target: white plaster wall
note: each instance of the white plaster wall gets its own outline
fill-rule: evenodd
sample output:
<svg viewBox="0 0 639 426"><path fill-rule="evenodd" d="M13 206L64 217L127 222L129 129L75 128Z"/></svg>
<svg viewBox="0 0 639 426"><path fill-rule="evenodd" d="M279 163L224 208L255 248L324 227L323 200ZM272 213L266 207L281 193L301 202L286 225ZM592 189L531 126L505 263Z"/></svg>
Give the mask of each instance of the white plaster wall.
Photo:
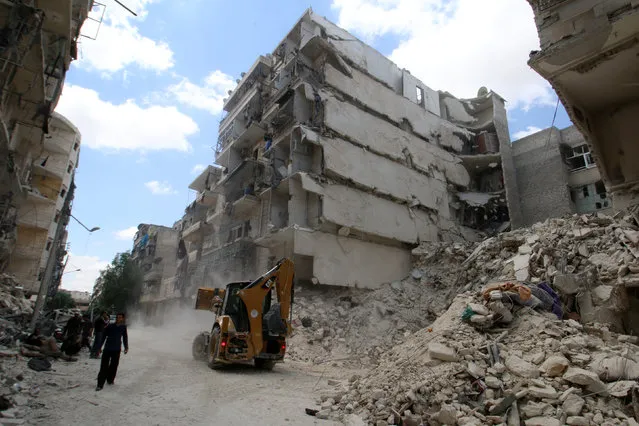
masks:
<svg viewBox="0 0 639 426"><path fill-rule="evenodd" d="M398 94L402 93L402 71L391 61L382 54L373 48L367 45L348 32L338 27L317 14L311 13L311 20L325 29L330 44L357 66L365 70L377 79L386 83Z"/></svg>
<svg viewBox="0 0 639 426"><path fill-rule="evenodd" d="M449 217L449 211L446 182L425 175L396 162L356 146L342 139L336 138L331 139L318 136L319 141L324 151L325 170L335 173L339 177L351 180L359 184L387 195L402 199L410 203L414 196L422 206L439 211L440 216Z"/></svg>
<svg viewBox="0 0 639 426"><path fill-rule="evenodd" d="M331 96L327 96L324 100L325 110L325 122L326 126L343 135L377 152L395 159L404 160L405 156L402 150L407 149L411 154L414 166L435 176L437 172L442 173L449 182L464 187L468 185L470 178L460 159L440 148L394 126L366 112L347 102L342 102Z"/></svg>
<svg viewBox="0 0 639 426"><path fill-rule="evenodd" d="M405 119L409 121L415 133L432 141L436 139L435 134L440 134L439 142L443 145L458 151L462 150L464 142L457 134L471 136L468 131L449 122L426 110L413 100L399 95L357 70L352 70L353 78L348 77L327 63L325 70L326 83L336 88L347 95L356 99L369 108L386 116L399 125ZM439 115L439 99L437 93L432 91L424 93L433 98L432 102L437 102L437 111ZM416 90L413 84L412 91Z"/></svg>
<svg viewBox="0 0 639 426"><path fill-rule="evenodd" d="M437 116L441 116L439 97L439 93L424 84L406 70L402 70L403 82L403 96L407 98L414 103L417 104L417 94L416 87L420 87L423 89L425 98L424 103L424 108Z"/></svg>
<svg viewBox="0 0 639 426"><path fill-rule="evenodd" d="M383 284L404 278L409 273L411 266L410 251L399 248L381 245L317 231L311 232L296 229L294 236L294 253L313 257L313 275L319 280L320 284L366 288L376 288Z"/></svg>
<svg viewBox="0 0 639 426"><path fill-rule="evenodd" d="M300 175L304 190L322 195L322 216L325 220L341 226L348 227L366 233L413 244L419 241L438 241L438 227L435 222L428 214L416 209L410 209L405 205L401 205L385 199L380 198L368 193L336 184L320 184L316 182L308 175Z"/></svg>

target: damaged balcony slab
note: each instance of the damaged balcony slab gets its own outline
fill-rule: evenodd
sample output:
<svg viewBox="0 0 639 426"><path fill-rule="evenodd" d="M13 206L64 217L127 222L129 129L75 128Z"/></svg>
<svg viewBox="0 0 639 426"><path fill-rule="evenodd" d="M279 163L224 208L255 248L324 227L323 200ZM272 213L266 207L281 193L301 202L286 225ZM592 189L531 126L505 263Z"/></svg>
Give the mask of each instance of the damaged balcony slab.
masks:
<svg viewBox="0 0 639 426"><path fill-rule="evenodd" d="M470 139L473 135L465 129L455 125L426 110L418 104L403 96L399 96L393 91L383 86L360 71L352 70L352 78L350 78L327 63L325 70L325 76L326 82L351 98L361 103L368 108L388 118L397 125L402 125L406 120L414 133L426 139L437 139L441 146L446 146L458 152L462 150L465 141L460 136ZM438 95L433 90L432 96Z"/></svg>
<svg viewBox="0 0 639 426"><path fill-rule="evenodd" d="M411 209L405 205L401 205L368 193L336 184L319 184L306 174L299 174L303 189L322 196L322 217L327 221L343 227L351 228L359 231L403 242L414 244L420 241L439 241L436 216L428 214L418 209Z"/></svg>
<svg viewBox="0 0 639 426"><path fill-rule="evenodd" d="M252 215L255 212L259 209L260 203L259 198L253 195L246 194L248 195L244 195L237 200L233 202L233 212L234 216L240 218Z"/></svg>
<svg viewBox="0 0 639 426"><path fill-rule="evenodd" d="M382 156L378 155L338 138L325 138L306 128L301 128L303 139L310 141L317 141L323 150L324 168L327 173L349 180L380 193L404 200L410 204L414 202L427 208L438 211L441 216L446 217L450 215L448 206L446 182L425 175ZM392 175L394 179L387 178Z"/></svg>
<svg viewBox="0 0 639 426"><path fill-rule="evenodd" d="M441 168L446 178L450 182L460 186L467 186L469 182L469 174L459 159L444 150L394 126L389 123L371 115L353 105L346 102L342 102L333 97L328 97L325 101L325 122L326 126L343 136L386 156L401 161L406 161L407 152L411 157L414 167L431 174L433 168Z"/></svg>
<svg viewBox="0 0 639 426"><path fill-rule="evenodd" d="M313 257L313 275L321 285L334 285L364 288L377 288L384 283L395 281L403 278L410 272L411 264L411 255L409 250L372 243L319 231L311 231L295 228L293 245L295 254Z"/></svg>
<svg viewBox="0 0 639 426"><path fill-rule="evenodd" d="M233 166L231 159L232 155L231 151L234 150L238 152L244 149L251 147L255 142L260 140L264 137L265 131L257 122L253 122L236 138L235 138L226 145L224 147L217 157L215 161L218 165L229 168Z"/></svg>
<svg viewBox="0 0 639 426"><path fill-rule="evenodd" d="M460 155L459 157L466 168L472 173L479 173L496 167L500 165L502 161L501 154L497 153L498 154L488 154L466 155Z"/></svg>
<svg viewBox="0 0 639 426"><path fill-rule="evenodd" d="M470 206L484 206L488 204L491 200L500 198L504 196L504 191L494 193L472 192L460 192L456 194L459 199L464 202Z"/></svg>

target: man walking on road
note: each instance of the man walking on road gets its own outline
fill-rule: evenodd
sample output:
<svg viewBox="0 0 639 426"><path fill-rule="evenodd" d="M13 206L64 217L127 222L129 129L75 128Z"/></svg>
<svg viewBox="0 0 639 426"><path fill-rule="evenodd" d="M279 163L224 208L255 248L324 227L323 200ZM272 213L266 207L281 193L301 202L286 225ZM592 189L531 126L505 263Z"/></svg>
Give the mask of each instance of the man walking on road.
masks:
<svg viewBox="0 0 639 426"><path fill-rule="evenodd" d="M106 380L108 384L113 385L117 372L122 344L124 345L124 353L128 354L128 338L127 329L125 323L125 316L122 312L116 315L116 323L108 325L104 331L104 349L102 355L100 370L98 375L96 391L101 391Z"/></svg>
<svg viewBox="0 0 639 426"><path fill-rule="evenodd" d="M103 343L103 334L106 327L108 323L109 317L105 310L103 311L99 317L95 320L94 325L94 339L93 344L91 350L91 358L98 358L100 354L100 349Z"/></svg>

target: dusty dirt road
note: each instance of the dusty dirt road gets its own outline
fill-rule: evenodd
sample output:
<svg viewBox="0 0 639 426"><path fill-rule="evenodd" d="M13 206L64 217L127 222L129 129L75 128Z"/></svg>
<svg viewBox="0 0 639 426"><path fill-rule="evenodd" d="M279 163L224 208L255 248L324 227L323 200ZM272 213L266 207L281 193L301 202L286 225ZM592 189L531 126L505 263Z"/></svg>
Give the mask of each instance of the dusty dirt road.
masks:
<svg viewBox="0 0 639 426"><path fill-rule="evenodd" d="M42 383L38 402L46 405L35 410L27 417L31 424L62 425L206 425L334 425L335 423L307 416L303 409L315 407L315 392L320 385L320 375L307 372L300 365L278 364L272 372L258 371L250 367L234 368L223 371L214 371L191 358L191 334L180 338L168 330L130 328L130 352L122 356L114 387L106 385L102 391L95 393L96 377L100 360L89 359L88 353L82 353L77 363L55 362L53 373L42 373Z"/></svg>

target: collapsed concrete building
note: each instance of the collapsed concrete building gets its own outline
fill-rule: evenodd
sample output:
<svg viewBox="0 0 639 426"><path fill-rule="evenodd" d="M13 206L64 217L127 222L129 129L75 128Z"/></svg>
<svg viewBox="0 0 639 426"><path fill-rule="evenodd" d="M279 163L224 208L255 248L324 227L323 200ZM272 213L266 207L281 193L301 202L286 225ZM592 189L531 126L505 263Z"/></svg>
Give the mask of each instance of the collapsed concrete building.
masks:
<svg viewBox="0 0 639 426"><path fill-rule="evenodd" d="M504 99L482 87L476 99L460 100L445 92L437 92L352 35L308 10L271 54L260 56L223 103L226 115L220 123L215 163L223 168L208 167L189 187L199 192L181 231L187 246L191 282L223 283L254 276L285 256L295 260L297 280L333 285L373 288L409 273L411 248L422 241L436 241L467 237L474 232L469 229L494 231L507 228L511 219L521 222L518 201L510 209L504 187L517 184L511 167L504 173L502 161L512 162Z"/></svg>
<svg viewBox="0 0 639 426"><path fill-rule="evenodd" d="M638 202L639 168L635 160L639 154L639 145L636 139L639 132L639 121L635 120L639 112L639 3L634 0L528 0L534 11L542 50L532 52L529 65L550 83L558 95L575 125L583 133L598 164L602 177L613 197L616 209Z"/></svg>
<svg viewBox="0 0 639 426"><path fill-rule="evenodd" d="M72 149L77 129L63 117L54 115L53 111L59 99L66 73L72 60L77 58L79 31L93 4L92 0L42 0L8 1L0 2L0 26L4 35L0 41L0 85L2 89L0 103L0 273L8 269L19 275L29 293L37 292L41 279L58 283L61 275L60 255L64 256L64 229L57 230L57 224L66 224L73 188L72 177L77 161L78 146ZM67 136L57 135L58 130ZM50 256L51 262L44 261Z"/></svg>
<svg viewBox="0 0 639 426"><path fill-rule="evenodd" d="M584 214L598 211L606 212L613 208L612 201L607 191L584 137L574 125L561 130L554 127L543 130L518 140L511 144L524 226L528 226L546 219L574 213Z"/></svg>

